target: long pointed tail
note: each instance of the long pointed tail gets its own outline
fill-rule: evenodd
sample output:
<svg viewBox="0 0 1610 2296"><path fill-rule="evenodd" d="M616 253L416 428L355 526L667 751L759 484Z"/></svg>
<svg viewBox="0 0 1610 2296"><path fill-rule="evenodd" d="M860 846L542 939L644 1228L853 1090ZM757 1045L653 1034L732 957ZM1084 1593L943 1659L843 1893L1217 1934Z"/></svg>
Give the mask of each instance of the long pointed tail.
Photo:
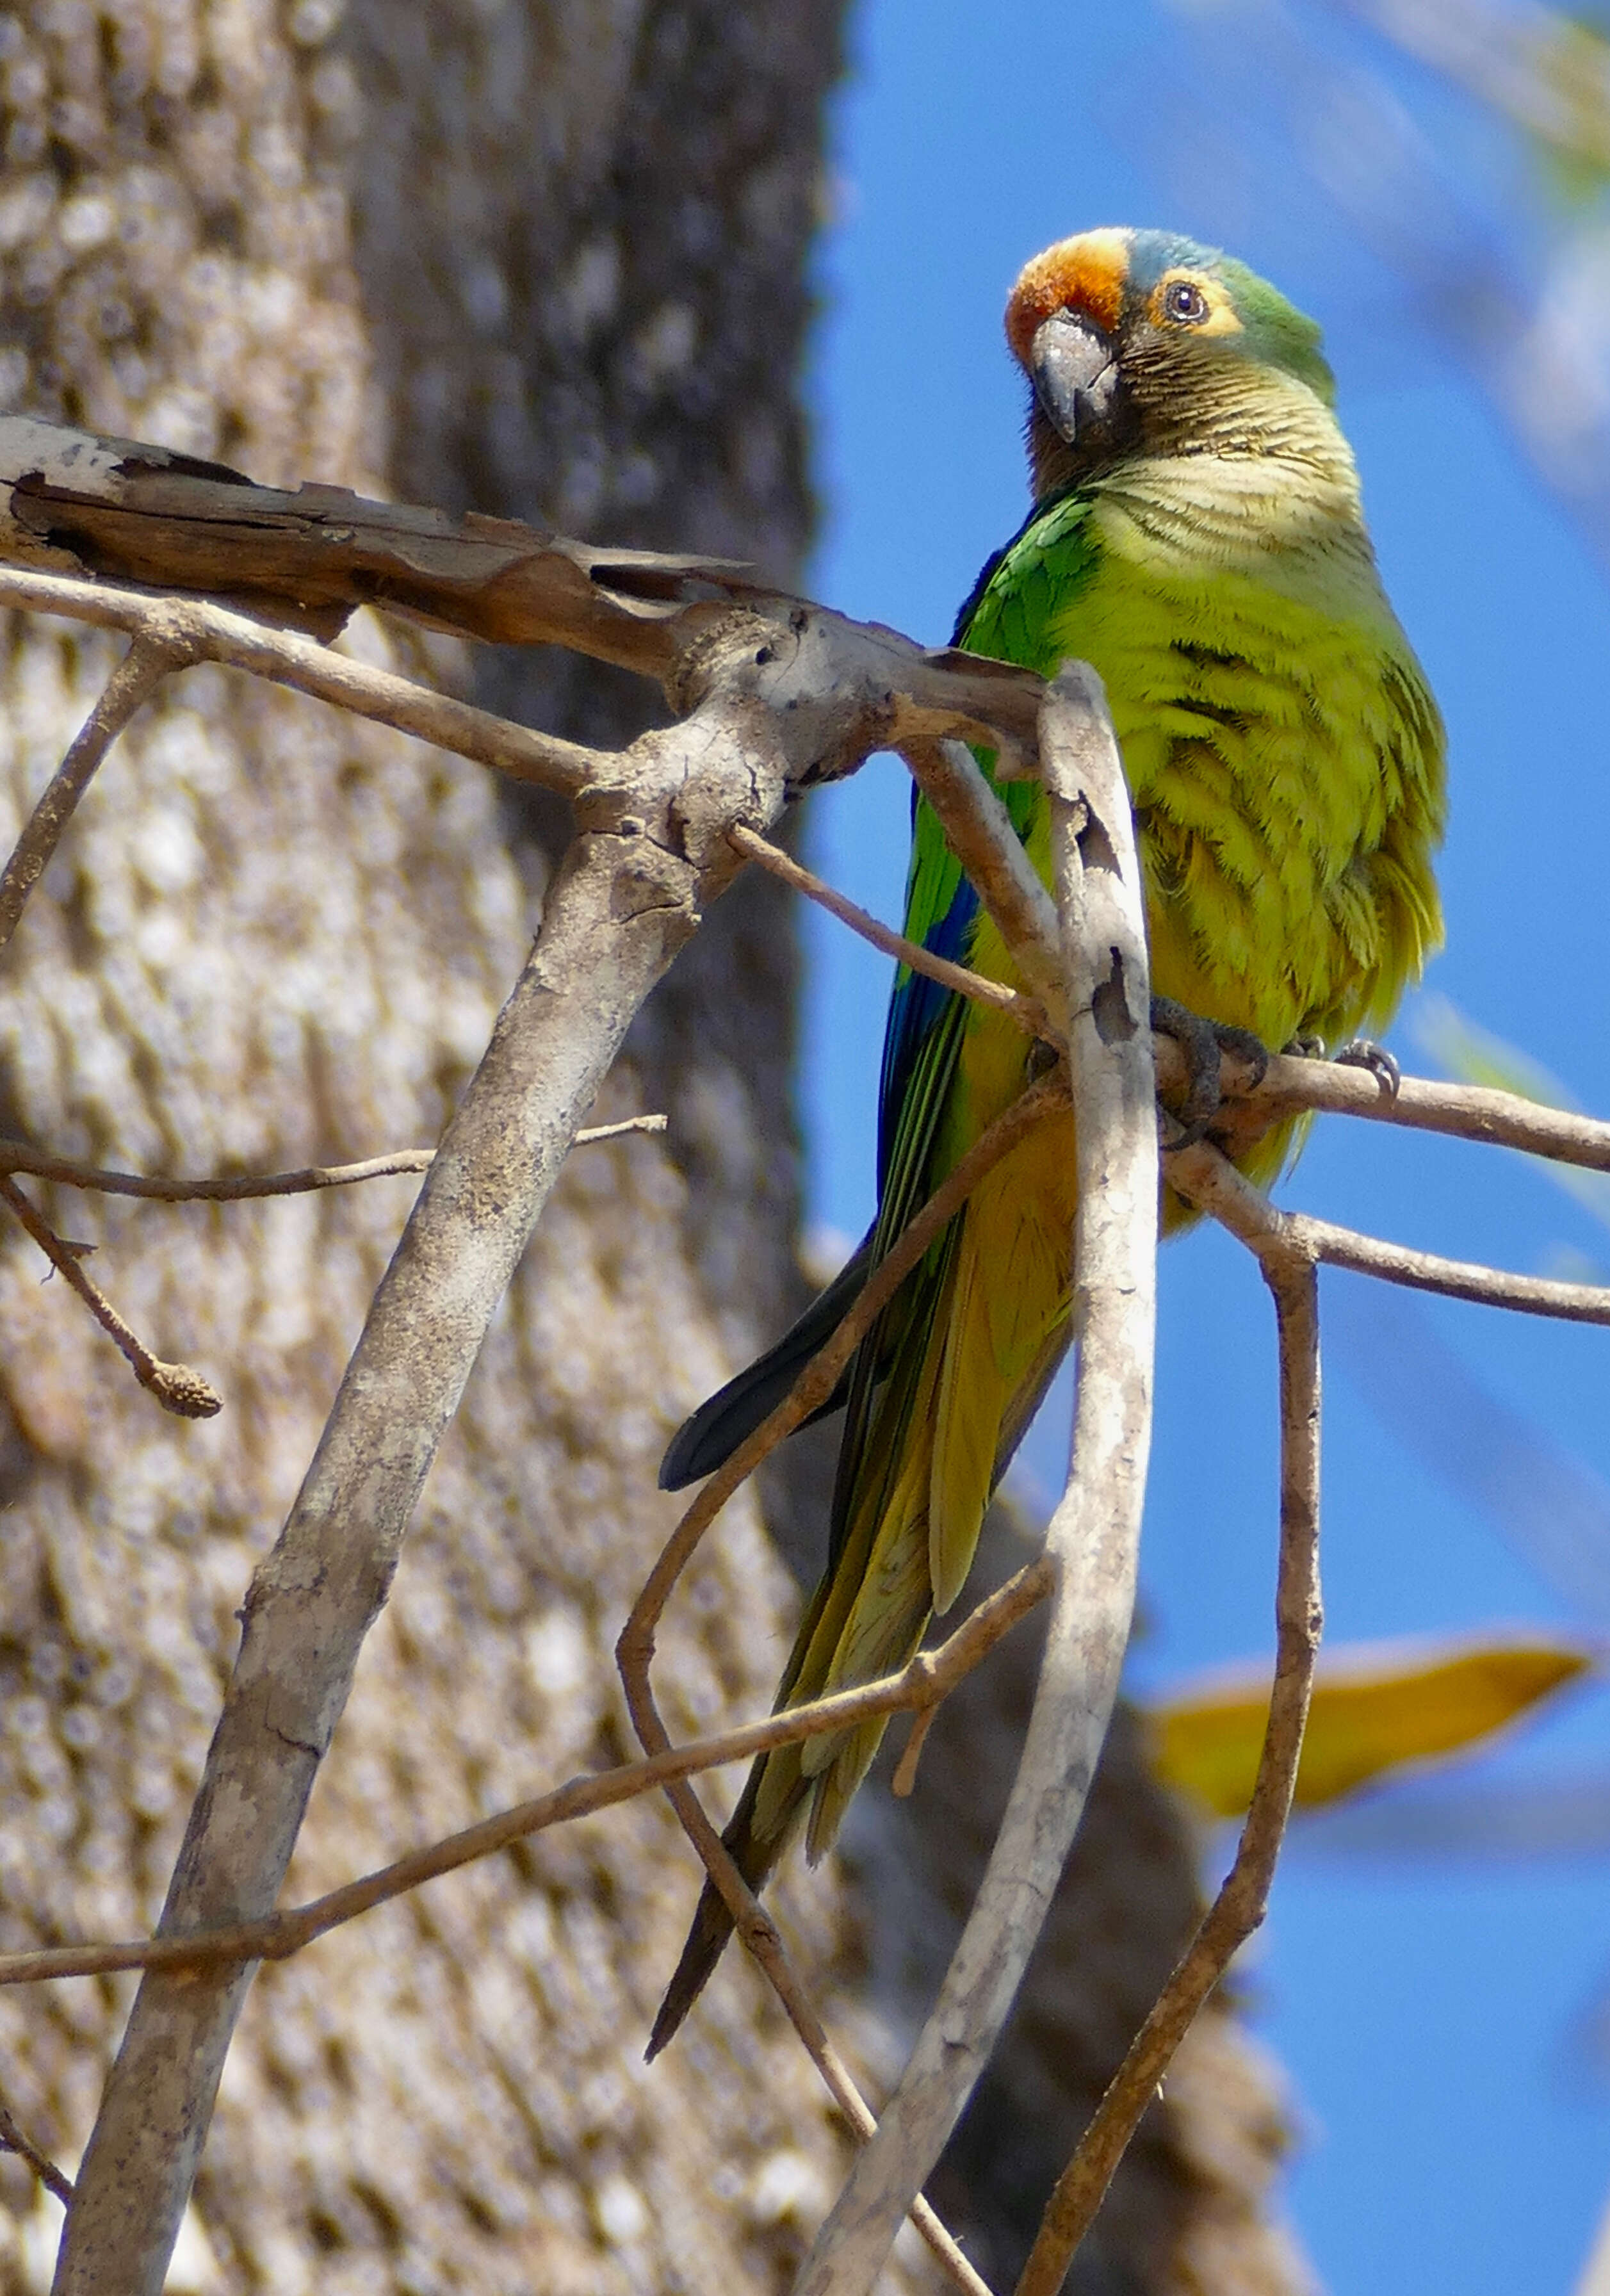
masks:
<svg viewBox="0 0 1610 2296"><path fill-rule="evenodd" d="M851 1259L779 1341L705 1402L682 1424L668 1447L660 1472L660 1488L677 1491L714 1472L785 1397L810 1358L828 1341L866 1283L870 1267L869 1242L865 1240ZM847 1378L811 1418L825 1417L843 1405Z"/></svg>
<svg viewBox="0 0 1610 2296"><path fill-rule="evenodd" d="M712 1882L706 1879L681 1956L658 2013L645 2052L645 2059L652 2062L674 2036L713 1972L735 1926L733 1915ZM786 1824L764 1842L753 1832L752 1819L764 1767L764 1759L756 1764L721 1840L751 1888L758 1890L776 1866L794 1828Z"/></svg>

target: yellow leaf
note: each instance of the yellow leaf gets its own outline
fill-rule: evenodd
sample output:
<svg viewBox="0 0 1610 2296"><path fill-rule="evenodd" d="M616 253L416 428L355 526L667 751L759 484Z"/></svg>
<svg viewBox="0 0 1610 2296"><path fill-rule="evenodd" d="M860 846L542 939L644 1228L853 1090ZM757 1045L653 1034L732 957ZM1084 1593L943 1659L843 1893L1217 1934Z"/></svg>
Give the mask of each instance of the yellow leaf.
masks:
<svg viewBox="0 0 1610 2296"><path fill-rule="evenodd" d="M1485 1738L1596 1665L1598 1654L1587 1645L1520 1634L1473 1640L1447 1639L1351 1644L1320 1659L1296 1788L1296 1803L1311 1807L1333 1801L1387 1770L1453 1753ZM1267 1718L1269 1668L1248 1666L1200 1679L1150 1703L1146 1711L1153 1763L1160 1776L1217 1816L1237 1816L1250 1801Z"/></svg>

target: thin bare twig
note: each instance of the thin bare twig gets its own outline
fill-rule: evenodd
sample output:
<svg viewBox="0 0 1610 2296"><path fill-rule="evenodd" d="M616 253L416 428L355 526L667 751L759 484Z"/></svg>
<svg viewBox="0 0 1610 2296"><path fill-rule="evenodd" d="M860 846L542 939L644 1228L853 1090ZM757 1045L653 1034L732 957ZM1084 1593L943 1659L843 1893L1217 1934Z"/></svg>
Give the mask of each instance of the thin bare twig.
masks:
<svg viewBox="0 0 1610 2296"><path fill-rule="evenodd" d="M286 1959L329 1931L427 1882L508 1848L513 1841L659 1789L669 1782L754 1756L773 1747L836 1731L870 1717L909 1710L920 1715L932 1710L1050 1589L1050 1569L1042 1558L1028 1565L978 1606L942 1644L913 1659L899 1674L599 1773L575 1777L546 1793L489 1817L305 1904L251 1921L207 1928L182 1936L45 1948L0 1956L0 1986L31 1983L141 1967L197 1967L224 1960Z"/></svg>
<svg viewBox="0 0 1610 2296"><path fill-rule="evenodd" d="M1288 1213L1275 1207L1212 1147L1203 1144L1169 1159L1171 1184L1220 1220L1262 1259L1268 1252L1290 1252L1405 1286L1543 1316L1598 1324L1610 1324L1610 1287L1578 1284L1450 1259L1376 1239L1305 1214Z"/></svg>
<svg viewBox="0 0 1610 2296"><path fill-rule="evenodd" d="M35 884L45 871L79 800L112 743L165 677L193 657L188 650L136 636L37 804L0 875L0 951L9 943Z"/></svg>
<svg viewBox="0 0 1610 2296"><path fill-rule="evenodd" d="M1276 1303L1279 1346L1281 1431L1280 1548L1277 1595L1277 1656L1269 1719L1254 1789L1234 1863L1213 1904L1129 2049L1051 2196L1014 2296L1058 2296L1075 2251L1093 2222L1114 2172L1187 2030L1245 1939L1262 1922L1295 1784L1321 1628L1318 1561L1319 1355L1317 1275L1302 1250L1269 1242L1260 1259Z"/></svg>
<svg viewBox="0 0 1610 2296"><path fill-rule="evenodd" d="M1052 1078L1027 1088L982 1136L922 1208L873 1275L826 1346L814 1357L784 1400L703 1484L679 1521L653 1568L618 1638L616 1653L632 1719L646 1751L658 1752L668 1743L649 1684L657 1624L678 1579L703 1535L730 1497L762 1461L829 1396L855 1347L901 1283L984 1176L1039 1122L1067 1105L1066 1086Z"/></svg>
<svg viewBox="0 0 1610 2296"><path fill-rule="evenodd" d="M1311 1111L1357 1116L1390 1125L1516 1149L1550 1160L1610 1171L1610 1123L1496 1089L1405 1076L1396 1095L1383 1094L1373 1073L1355 1067L1285 1055L1271 1056L1262 1084L1244 1095L1237 1063L1226 1060L1222 1087L1228 1098L1244 1098L1272 1116Z"/></svg>
<svg viewBox="0 0 1610 2296"><path fill-rule="evenodd" d="M597 779L604 754L514 724L405 677L341 653L303 633L273 625L205 598L153 594L108 583L0 566L0 603L122 630L155 646L223 663L295 690L362 718L379 722L510 775L573 795Z"/></svg>
<svg viewBox="0 0 1610 2296"><path fill-rule="evenodd" d="M1372 1237L1304 1215L1287 1215L1290 1239L1323 1263L1375 1276L1397 1284L1539 1316L1591 1324L1610 1324L1610 1288L1533 1276L1450 1259Z"/></svg>
<svg viewBox="0 0 1610 2296"><path fill-rule="evenodd" d="M1062 1045L1068 1041L1067 998L1062 974L1056 914L1049 897L1014 831L1002 801L990 787L967 748L958 741L915 742L901 745L903 757L1029 987L1048 1017L1052 1036Z"/></svg>
<svg viewBox="0 0 1610 2296"><path fill-rule="evenodd" d="M8 2151L23 2160L48 2191L66 2207L73 2199L74 2188L72 2182L54 2162L30 2141L7 2108L0 2103L0 2150Z"/></svg>
<svg viewBox="0 0 1610 2296"><path fill-rule="evenodd" d="M661 1754L670 1743L653 1696L651 1672L658 1620L697 1544L731 1496L769 1453L830 1394L859 1339L981 1180L1032 1128L1067 1103L1063 1086L1048 1078L1029 1088L989 1129L919 1211L875 1273L833 1338L807 1365L785 1398L702 1488L672 1533L638 1597L617 1642L617 1659L634 1727L649 1755ZM795 2031L857 2136L869 2138L875 2121L789 1962L781 1938L731 1858L690 1784L678 1782L666 1789L678 1819L733 1917L736 1933L771 1985ZM908 2211L922 2235L955 2279L976 2295L979 2279L927 2202L917 2194Z"/></svg>
<svg viewBox="0 0 1610 2296"><path fill-rule="evenodd" d="M889 928L773 844L741 824L728 832L728 841L782 882L817 904L879 950L910 970L964 996L1002 1011L1031 1035L1043 1036L1050 1026L1041 1008L1032 1000L962 965L946 960Z"/></svg>
<svg viewBox="0 0 1610 2296"><path fill-rule="evenodd" d="M206 1179L166 1178L133 1175L91 1167L39 1151L21 1142L0 1138L0 1174L18 1172L83 1191L168 1202L251 1201L348 1186L386 1177L422 1175L430 1168L435 1150L400 1151L345 1165L302 1168L291 1171ZM663 1133L668 1121L664 1113L645 1113L600 1126L581 1128L575 1136L574 1146L599 1144L636 1133Z"/></svg>
<svg viewBox="0 0 1610 2296"><path fill-rule="evenodd" d="M1041 712L1039 754L1050 810L1062 955L1059 995L1070 1013L1079 1190L1072 1314L1082 1349L1069 1481L1046 1536L1057 1581L1040 1673L1016 1779L982 1885L937 2000L895 2090L801 2269L795 2296L868 2296L913 2194L924 2184L998 2035L1048 1906L1095 1772L1129 1633L1149 1436L1158 1199L1158 1154L1142 887L1128 792L1098 680L1075 665L1052 683Z"/></svg>
<svg viewBox="0 0 1610 2296"><path fill-rule="evenodd" d="M127 1360L137 1380L168 1412L192 1419L214 1417L222 1407L222 1399L203 1375L188 1365L164 1362L146 1348L86 1272L82 1264L85 1248L61 1239L12 1179L0 1171L0 1197L64 1280L86 1306Z"/></svg>

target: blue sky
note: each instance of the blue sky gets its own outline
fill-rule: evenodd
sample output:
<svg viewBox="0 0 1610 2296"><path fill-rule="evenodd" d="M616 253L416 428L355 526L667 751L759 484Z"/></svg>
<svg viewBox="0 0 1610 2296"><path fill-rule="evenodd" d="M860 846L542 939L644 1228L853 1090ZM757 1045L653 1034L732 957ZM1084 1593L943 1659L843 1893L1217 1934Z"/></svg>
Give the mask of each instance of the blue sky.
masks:
<svg viewBox="0 0 1610 2296"><path fill-rule="evenodd" d="M836 218L820 258L822 308L812 383L823 531L811 582L829 603L941 643L984 555L1015 527L1024 504L1019 390L999 336L1003 295L1024 258L1056 236L1099 223L1164 224L1232 247L1323 321L1388 586L1442 700L1450 731L1452 824L1441 869L1449 932L1430 987L1557 1071L1586 1106L1610 1111L1606 854L1610 849L1610 591L1586 544L1545 493L1458 358L1418 322L1411 296L1294 160L1261 54L1240 37L1145 4L865 0L838 117ZM1327 2286L1341 2296L1570 2290L1610 2186L1610 2089L1568 2073L1570 2036L1610 1976L1610 1861L1494 1865L1350 1859L1295 1846L1246 1972L1260 2030L1290 2072L1302 2142L1285 2202ZM1610 1474L1610 1336L1438 1302L1415 1303L1424 1323L1380 1326L1357 1280L1330 1275L1324 1505L1328 1631L1335 1639L1520 1620L1581 1623L1493 1510L1425 1463L1348 1371L1432 1331L1485 1390L1591 1477ZM1143 1568L1148 1631L1134 1665L1141 1686L1270 1646L1275 1491L1272 1341L1261 1283L1224 1237L1201 1232L1164 1254L1156 1435ZM1286 1201L1427 1248L1525 1268L1610 1259L1610 1240L1587 1212L1516 1160L1371 1127L1319 1130L1281 1193ZM801 1103L816 1221L858 1234L871 1212L875 1085L888 967L827 921L815 919ZM1526 234L1522 160L1478 114L1319 12L1293 18L1297 42L1316 37L1340 88L1358 69L1380 70L1454 184ZM817 865L885 918L899 915L907 840L904 775L885 758L816 807ZM1493 1760L1493 1775L1515 1783L1610 1767L1610 1698L1591 1691ZM1057 1480L1064 1430L1043 1421L1025 1464L1044 1488ZM1409 1008L1393 1041L1419 1065Z"/></svg>

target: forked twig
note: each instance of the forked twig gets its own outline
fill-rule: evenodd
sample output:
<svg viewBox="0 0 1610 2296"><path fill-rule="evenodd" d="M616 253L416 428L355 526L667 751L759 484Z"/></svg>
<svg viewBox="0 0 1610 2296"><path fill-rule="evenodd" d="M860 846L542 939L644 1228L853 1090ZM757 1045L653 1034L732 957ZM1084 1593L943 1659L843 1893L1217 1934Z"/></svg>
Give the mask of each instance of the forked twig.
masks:
<svg viewBox="0 0 1610 2296"><path fill-rule="evenodd" d="M978 1606L941 1647L916 1656L899 1673L606 1771L572 1778L554 1790L472 1824L305 1904L249 1922L206 1927L181 1936L45 1948L0 1956L0 1987L144 1967L201 1966L210 1963L288 1958L329 1931L436 1878L496 1854L519 1840L659 1789L666 1784L788 1743L840 1730L874 1716L906 1710L925 1713L942 1699L1049 1590L1050 1570L1042 1558L1028 1565Z"/></svg>
<svg viewBox="0 0 1610 2296"><path fill-rule="evenodd" d="M1259 1257L1276 1304L1279 1349L1281 1439L1280 1545L1276 1606L1277 1656L1267 1728L1253 1792L1233 1866L1209 1912L1137 2035L1053 2192L1014 2296L1057 2296L1076 2249L1089 2229L1119 2163L1184 2037L1241 1946L1262 1921L1295 1784L1321 1628L1318 1559L1319 1363L1317 1270L1310 1257L1283 1240L1267 1239ZM1176 1158L1170 1177L1196 1201L1201 1200L1179 1170ZM1187 1152L1204 1161L1216 1152Z"/></svg>
<svg viewBox="0 0 1610 2296"><path fill-rule="evenodd" d="M1414 1288L1520 1312L1598 1324L1610 1324L1610 1288L1543 1278L1447 1259L1377 1239L1306 1214L1286 1212L1274 1206L1213 1148L1190 1148L1169 1159L1170 1183L1221 1222L1267 1265L1269 1259L1293 1255Z"/></svg>
<svg viewBox="0 0 1610 2296"><path fill-rule="evenodd" d="M82 795L114 741L165 677L194 658L191 650L136 635L35 807L0 876L0 951L9 943L32 890L45 869Z"/></svg>
<svg viewBox="0 0 1610 2296"><path fill-rule="evenodd" d="M193 1419L214 1417L222 1408L222 1399L202 1374L187 1365L162 1361L148 1350L81 1266L85 1248L61 1239L11 1177L0 1171L0 1197L60 1275L87 1307L127 1360L137 1380L165 1408L177 1415Z"/></svg>
<svg viewBox="0 0 1610 2296"><path fill-rule="evenodd" d="M136 641L198 660L215 660L374 722L382 723L509 775L573 794L596 776L599 752L505 719L402 676L342 653L310 636L198 595L155 594L105 582L46 573L31 568L0 566L0 603L127 632Z"/></svg>

